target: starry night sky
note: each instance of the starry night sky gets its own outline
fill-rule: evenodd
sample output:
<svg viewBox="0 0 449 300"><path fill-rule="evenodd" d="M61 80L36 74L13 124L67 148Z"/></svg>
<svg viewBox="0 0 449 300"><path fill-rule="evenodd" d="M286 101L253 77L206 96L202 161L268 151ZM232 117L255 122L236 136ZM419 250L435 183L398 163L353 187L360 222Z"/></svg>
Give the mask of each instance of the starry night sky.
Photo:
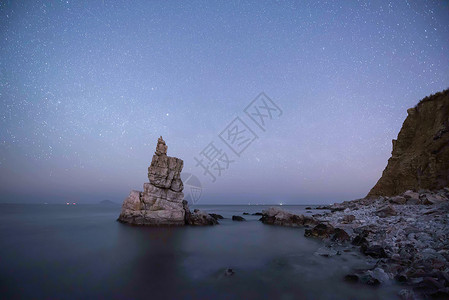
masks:
<svg viewBox="0 0 449 300"><path fill-rule="evenodd" d="M406 116L406 109L413 106L423 97L449 87L449 1L242 1L69 1L2 1L0 7L0 202L38 202L61 203L68 201L86 203L109 199L121 203L131 189L141 189L159 136L163 136L168 146L168 155L184 159L184 171L196 175L204 188L201 204L266 203L327 203L363 197L380 177L391 151L391 140L396 137ZM239 117L259 136L239 157L233 156L218 136L235 117ZM234 160L214 183L193 160L211 141ZM242 111L261 92L265 92L282 110L282 116L271 119L264 133Z"/></svg>

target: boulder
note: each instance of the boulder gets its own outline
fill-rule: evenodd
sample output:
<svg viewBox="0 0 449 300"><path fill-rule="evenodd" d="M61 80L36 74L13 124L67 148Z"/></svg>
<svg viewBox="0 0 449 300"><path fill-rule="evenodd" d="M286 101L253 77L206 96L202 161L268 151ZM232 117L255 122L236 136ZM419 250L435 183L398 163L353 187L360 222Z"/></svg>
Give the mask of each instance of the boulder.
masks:
<svg viewBox="0 0 449 300"><path fill-rule="evenodd" d="M411 190L407 190L407 191L403 193L403 197L405 197L407 199L412 199L410 198L419 199L419 193L415 192Z"/></svg>
<svg viewBox="0 0 449 300"><path fill-rule="evenodd" d="M221 215L213 213L208 214L215 219L217 220L222 219L223 219L225 218Z"/></svg>
<svg viewBox="0 0 449 300"><path fill-rule="evenodd" d="M391 198L390 198L389 202L393 204L403 205L406 204L407 200L405 197L400 196L396 196Z"/></svg>
<svg viewBox="0 0 449 300"><path fill-rule="evenodd" d="M345 224L350 224L355 220L355 216L353 215L344 215L342 219L342 223Z"/></svg>
<svg viewBox="0 0 449 300"><path fill-rule="evenodd" d="M362 244L361 248L361 252L365 255L370 256L374 258L386 258L388 257L383 247L379 245L367 246L366 244Z"/></svg>
<svg viewBox="0 0 449 300"><path fill-rule="evenodd" d="M335 229L332 225L323 223L321 223L310 229L306 229L305 232L304 236L309 237L325 238L329 238L335 231Z"/></svg>
<svg viewBox="0 0 449 300"><path fill-rule="evenodd" d="M425 205L433 205L442 203L447 201L447 199L437 194L425 194L422 198L422 203Z"/></svg>
<svg viewBox="0 0 449 300"><path fill-rule="evenodd" d="M355 274L349 274L344 276L344 281L351 283L357 283L359 280L359 276Z"/></svg>
<svg viewBox="0 0 449 300"><path fill-rule="evenodd" d="M233 215L232 218L233 221L246 221L246 219L240 216Z"/></svg>
<svg viewBox="0 0 449 300"><path fill-rule="evenodd" d="M317 224L317 221L312 217L306 216L293 214L280 209L278 208L272 207L262 212L262 216L260 220L265 224L284 226L291 227L300 227Z"/></svg>
<svg viewBox="0 0 449 300"><path fill-rule="evenodd" d="M421 204L421 200L418 198L408 198L406 204L409 205L417 205Z"/></svg>
<svg viewBox="0 0 449 300"><path fill-rule="evenodd" d="M368 244L368 242L366 238L362 235L357 235L352 241L352 245L359 246L365 245L366 247Z"/></svg>
<svg viewBox="0 0 449 300"><path fill-rule="evenodd" d="M199 226L210 225L214 225L218 224L218 222L214 217L207 213L199 210L195 209L193 213L189 213L191 214L187 220L187 224L190 225Z"/></svg>
<svg viewBox="0 0 449 300"><path fill-rule="evenodd" d="M390 206L388 205L384 207L377 210L375 214L380 217L383 218L389 217L391 216L395 216L397 214L396 211Z"/></svg>
<svg viewBox="0 0 449 300"><path fill-rule="evenodd" d="M350 240L350 236L344 230L339 228L335 228L334 233L332 237L332 241L338 242L341 243L346 242Z"/></svg>

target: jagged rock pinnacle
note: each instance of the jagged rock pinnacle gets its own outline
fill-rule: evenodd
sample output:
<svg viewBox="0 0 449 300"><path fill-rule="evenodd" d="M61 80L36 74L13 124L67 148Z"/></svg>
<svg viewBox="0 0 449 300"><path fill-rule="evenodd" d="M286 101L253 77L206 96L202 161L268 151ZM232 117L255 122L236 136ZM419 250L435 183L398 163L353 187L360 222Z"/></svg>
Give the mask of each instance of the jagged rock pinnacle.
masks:
<svg viewBox="0 0 449 300"><path fill-rule="evenodd" d="M162 137L161 135L159 139L158 137L158 142L156 148L155 154L159 156L162 155L166 155L168 147Z"/></svg>

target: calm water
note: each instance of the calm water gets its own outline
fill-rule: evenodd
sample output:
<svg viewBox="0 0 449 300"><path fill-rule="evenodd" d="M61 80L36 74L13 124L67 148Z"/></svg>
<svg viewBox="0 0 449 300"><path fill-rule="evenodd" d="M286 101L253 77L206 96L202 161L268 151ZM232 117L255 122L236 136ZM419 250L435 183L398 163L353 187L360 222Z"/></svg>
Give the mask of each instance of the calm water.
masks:
<svg viewBox="0 0 449 300"><path fill-rule="evenodd" d="M81 205L74 206L56 205L5 205L0 205L0 294L3 299L19 298L48 299L236 299L378 299L395 298L400 286L389 285L378 289L344 283L341 278L354 267L367 267L365 262L356 251L328 258L312 254L323 245L320 241L303 238L304 229L276 227L261 224L256 216L244 216L248 222L236 222L229 219L221 220L220 225L212 227L156 228L133 227L116 222L121 206ZM251 213L263 210L264 206L198 206L206 211L218 213L229 218L234 214ZM230 277L224 276L225 268L233 268L236 274ZM283 207L298 212L304 212L304 206Z"/></svg>

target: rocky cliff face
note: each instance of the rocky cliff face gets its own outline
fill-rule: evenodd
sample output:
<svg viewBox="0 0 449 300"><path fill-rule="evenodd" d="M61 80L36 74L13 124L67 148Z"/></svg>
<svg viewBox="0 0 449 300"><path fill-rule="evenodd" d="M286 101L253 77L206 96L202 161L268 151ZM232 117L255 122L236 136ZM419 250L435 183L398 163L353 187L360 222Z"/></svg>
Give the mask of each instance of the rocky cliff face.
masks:
<svg viewBox="0 0 449 300"><path fill-rule="evenodd" d="M160 137L150 166L148 169L148 177L150 182L144 183L143 192L133 190L124 201L122 206L122 210L118 220L125 223L129 223L137 225L184 225L186 221L185 217L188 210L187 202L184 201L183 186L180 176L183 166L183 161L175 157L170 157L166 155L167 151L167 147L164 140Z"/></svg>
<svg viewBox="0 0 449 300"><path fill-rule="evenodd" d="M388 160L388 164L383 172L382 176L367 196L386 196L397 195L409 190L416 190L425 189L434 190L449 186L449 89L444 91L423 99L416 107L407 110L408 114L398 135L397 140L393 140L393 144L392 157Z"/></svg>
<svg viewBox="0 0 449 300"><path fill-rule="evenodd" d="M143 191L131 191L128 197L124 200L118 221L136 225L162 226L205 225L213 225L218 224L217 220L209 214L195 209L193 213L189 210L187 202L182 191L184 186L180 176L183 166L183 160L175 157L171 157L167 156L167 146L164 140L160 137L148 171L149 182L143 184Z"/></svg>

